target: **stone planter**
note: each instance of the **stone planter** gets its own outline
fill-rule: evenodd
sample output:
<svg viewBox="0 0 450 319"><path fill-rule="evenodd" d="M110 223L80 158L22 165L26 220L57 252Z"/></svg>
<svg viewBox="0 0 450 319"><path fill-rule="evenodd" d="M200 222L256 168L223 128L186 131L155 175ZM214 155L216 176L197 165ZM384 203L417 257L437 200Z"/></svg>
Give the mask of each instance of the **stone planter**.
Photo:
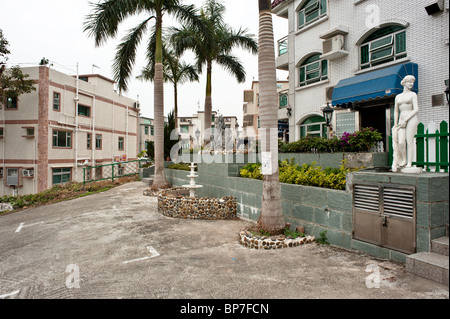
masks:
<svg viewBox="0 0 450 319"><path fill-rule="evenodd" d="M237 209L236 198L232 196L217 198L208 198L188 197L189 189L185 188L174 188L159 192L158 197L158 211L165 216L174 218L187 219L216 220L234 219L237 218Z"/></svg>
<svg viewBox="0 0 450 319"><path fill-rule="evenodd" d="M308 235L304 237L291 238L284 235L268 236L270 237L262 236L258 236L253 234L249 231L244 230L239 233L240 238L239 243L248 248L268 250L271 249L280 249L285 248L296 247L307 243L311 243L315 240L314 236L310 236Z"/></svg>

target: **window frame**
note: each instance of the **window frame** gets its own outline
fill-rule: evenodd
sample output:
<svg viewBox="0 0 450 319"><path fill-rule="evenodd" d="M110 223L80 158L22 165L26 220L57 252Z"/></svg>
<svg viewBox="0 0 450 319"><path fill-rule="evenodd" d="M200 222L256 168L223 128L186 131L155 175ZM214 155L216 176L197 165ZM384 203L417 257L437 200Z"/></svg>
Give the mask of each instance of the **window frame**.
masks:
<svg viewBox="0 0 450 319"><path fill-rule="evenodd" d="M87 133L86 138L86 149L88 150L92 150L92 133Z"/></svg>
<svg viewBox="0 0 450 319"><path fill-rule="evenodd" d="M298 87L303 87L319 82L324 81L329 79L329 74L328 70L329 68L328 66L329 64L327 59L321 59L319 54L314 54L309 57L298 67L299 73ZM318 71L318 76L307 79L308 75L316 73ZM313 68L309 70L307 69L315 64L318 64L318 68ZM324 65L326 65L326 74L324 74ZM302 81L302 69L304 70L303 73L304 78ZM314 58L311 62L310 60Z"/></svg>
<svg viewBox="0 0 450 319"><path fill-rule="evenodd" d="M328 5L327 0L310 0L305 2L301 8L297 12L297 30L300 30L305 27L319 20L323 17L327 16L328 12ZM318 15L313 17L308 21L306 21L308 16L310 17L316 14Z"/></svg>
<svg viewBox="0 0 450 319"><path fill-rule="evenodd" d="M83 104L78 104L77 108L77 112L78 116L86 117L87 118L91 118L91 107ZM88 115L82 114L84 113L80 113L80 107L85 108L85 110L88 110Z"/></svg>
<svg viewBox="0 0 450 319"><path fill-rule="evenodd" d="M180 125L180 133L189 133L189 125Z"/></svg>
<svg viewBox="0 0 450 319"><path fill-rule="evenodd" d="M300 125L299 123L299 128L300 138L303 138L309 136L307 135L314 136L319 136L316 134L320 133L320 137L326 137L327 126L326 123L325 119L323 119L323 122L308 122L308 120L312 120L315 118L323 118L320 116L316 115L312 115L304 120ZM314 126L316 125L320 125L320 130L316 130L314 131L308 132L308 127ZM304 128L305 134L303 137L302 133L302 128ZM307 122L309 123L304 123Z"/></svg>
<svg viewBox="0 0 450 319"><path fill-rule="evenodd" d="M289 98L288 93L289 92L285 92L283 93L279 93L279 109L283 109L287 107L288 105ZM283 96L285 99L285 105L282 105L282 100Z"/></svg>
<svg viewBox="0 0 450 319"><path fill-rule="evenodd" d="M54 129L53 128L52 135L52 147L58 149L72 149L72 134L73 132L68 130ZM55 139L54 141L55 135L55 133L65 133L66 134L65 141L66 141L65 146L55 145ZM59 137L58 134L57 134L56 139L57 143L59 141ZM67 134L71 135L68 138ZM69 143L67 143L68 141L69 139ZM69 146L66 145L69 144Z"/></svg>
<svg viewBox="0 0 450 319"><path fill-rule="evenodd" d="M19 101L17 97L16 96L10 97L7 96L6 99L6 104L4 109L7 110L18 110L19 106ZM14 100L15 107L10 107L10 98L13 102Z"/></svg>
<svg viewBox="0 0 450 319"><path fill-rule="evenodd" d="M20 181L20 168L18 167L6 167L5 181L5 185L9 187L13 186L17 187L21 186ZM9 171L11 170L16 170L17 172L17 184L10 184L9 181L9 177L12 177L9 175Z"/></svg>
<svg viewBox="0 0 450 319"><path fill-rule="evenodd" d="M68 183L72 180L72 167L55 167L57 168L52 168L52 185L58 185ZM56 174L56 176L61 176L61 182L57 183L56 184L54 179ZM69 176L68 180L64 181L63 180L62 176L64 176L65 175L69 175ZM62 172L57 172L55 175L55 170L61 170L61 171ZM68 171L62 171L62 170L70 170Z"/></svg>
<svg viewBox="0 0 450 319"><path fill-rule="evenodd" d="M364 40L359 47L359 69L363 70L404 58L408 56L406 33L406 27L400 27L398 29L370 40ZM373 59L373 55L390 48L390 54ZM372 48L373 44L382 42L384 40L390 38L390 41L377 47ZM366 38L370 39L371 35L393 26L388 26L374 32ZM400 44L399 41L403 41L401 47L403 48L402 52L398 50ZM398 36L402 34L402 39ZM367 61L363 60L364 57Z"/></svg>
<svg viewBox="0 0 450 319"><path fill-rule="evenodd" d="M56 91L53 91L52 108L52 110L56 112L60 112L61 110L61 93ZM55 108L55 95L59 96L58 97L58 102L56 110Z"/></svg>
<svg viewBox="0 0 450 319"><path fill-rule="evenodd" d="M125 147L125 138L123 136L119 136L118 139L118 150L120 151L124 151Z"/></svg>
<svg viewBox="0 0 450 319"><path fill-rule="evenodd" d="M95 137L95 150L102 150L102 144L103 144L102 142L103 138L102 134L96 134ZM97 141L100 141L100 146L98 147ZM101 138L98 138L99 137Z"/></svg>

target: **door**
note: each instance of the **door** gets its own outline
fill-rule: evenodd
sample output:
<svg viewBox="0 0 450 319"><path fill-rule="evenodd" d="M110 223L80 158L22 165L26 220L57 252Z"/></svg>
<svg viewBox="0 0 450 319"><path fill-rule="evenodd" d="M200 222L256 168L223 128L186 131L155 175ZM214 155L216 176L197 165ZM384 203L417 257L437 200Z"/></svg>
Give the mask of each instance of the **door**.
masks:
<svg viewBox="0 0 450 319"><path fill-rule="evenodd" d="M387 140L387 136L388 136L386 126L386 110L391 108L389 103L384 104L377 105L371 106L363 106L359 109L360 119L360 128L372 127L382 134L383 140L382 140L385 146L388 145Z"/></svg>
<svg viewBox="0 0 450 319"><path fill-rule="evenodd" d="M415 188L411 187L391 185L378 185L355 184L353 198L353 238L380 246L407 253L414 253L416 245L415 232Z"/></svg>

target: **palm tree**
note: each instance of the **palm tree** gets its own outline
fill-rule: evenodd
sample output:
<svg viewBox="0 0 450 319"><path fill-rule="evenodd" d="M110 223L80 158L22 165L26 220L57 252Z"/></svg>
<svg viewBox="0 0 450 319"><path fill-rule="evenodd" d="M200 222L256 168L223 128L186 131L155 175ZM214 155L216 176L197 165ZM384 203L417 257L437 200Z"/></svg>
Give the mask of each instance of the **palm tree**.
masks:
<svg viewBox="0 0 450 319"><path fill-rule="evenodd" d="M273 28L271 10L271 0L259 0L259 48L258 61L260 92L260 119L261 123L260 134L264 136L262 146L262 152L270 152L271 159L272 174L265 173L263 179L263 185L262 208L260 217L258 221L258 226L265 231L275 234L284 229L285 225L281 202L281 190L279 182L278 159L278 143L277 139L271 141L270 134L273 130L277 131L278 122L277 117L277 104L276 71ZM276 132L274 136L278 136Z"/></svg>
<svg viewBox="0 0 450 319"><path fill-rule="evenodd" d="M199 73L206 65L206 76L205 119L204 128L207 133L211 126L212 112L212 74L213 62L215 62L229 71L231 75L235 76L239 83L245 82L245 71L243 66L237 57L232 55L231 52L235 47L240 47L256 54L258 49L253 35L248 34L246 29L233 30L223 22L223 16L226 10L224 5L218 0L207 0L201 11L200 15L201 27L184 26L180 28L173 28L172 41L174 47L177 53L181 54L187 50L192 50L196 57L196 63ZM205 142L210 141L210 136L205 136Z"/></svg>
<svg viewBox="0 0 450 319"><path fill-rule="evenodd" d="M199 77L196 68L192 65L180 60L180 56L176 54L173 50L167 49L163 42L163 59L164 81L172 83L174 90L174 115L175 123L177 123L178 117L178 86L188 81L192 82L195 81L199 82ZM136 78L143 80L148 80L153 81L155 72L155 60L153 57L149 57L149 65L142 70L141 74Z"/></svg>
<svg viewBox="0 0 450 319"><path fill-rule="evenodd" d="M100 46L107 40L116 36L119 24L130 17L146 13L146 18L135 27L131 29L118 46L113 65L114 80L118 83L119 92L126 91L135 61L138 47L149 26L150 21L155 20L154 36L155 40L154 110L155 126L155 177L152 188L162 188L168 185L164 169L164 90L163 67L162 31L163 14L173 15L179 21L185 23L195 23L198 16L193 5L182 5L179 0L104 0L98 3L92 4L93 8L92 13L87 16L84 26L84 31L94 38L96 46ZM147 45L147 57L151 48Z"/></svg>

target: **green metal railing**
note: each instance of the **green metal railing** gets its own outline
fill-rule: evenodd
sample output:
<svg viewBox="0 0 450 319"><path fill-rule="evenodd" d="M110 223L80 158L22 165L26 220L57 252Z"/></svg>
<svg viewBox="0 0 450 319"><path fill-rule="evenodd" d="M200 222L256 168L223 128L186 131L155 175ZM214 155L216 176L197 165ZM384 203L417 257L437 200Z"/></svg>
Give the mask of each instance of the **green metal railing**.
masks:
<svg viewBox="0 0 450 319"><path fill-rule="evenodd" d="M438 129L433 132L429 130L425 131L425 127L423 123L419 123L416 136L416 161L412 163L418 167L425 168L426 171L431 172L433 167L435 172L449 172L449 139L448 122L442 121ZM392 165L393 158L392 137L389 137L389 165Z"/></svg>
<svg viewBox="0 0 450 319"><path fill-rule="evenodd" d="M438 130L434 132L425 131L425 126L421 123L419 123L416 137L417 153L416 162L412 163L419 167L424 167L427 171L431 171L431 167L435 167L435 172L445 171L443 172L448 172L449 166L449 155L448 151L449 139L448 122L442 121Z"/></svg>
<svg viewBox="0 0 450 319"><path fill-rule="evenodd" d="M143 167L149 160L133 160L135 161L121 162L115 162L110 164L95 166L87 167L83 168L83 184L98 181L109 180L113 181L118 178L123 177L137 175Z"/></svg>

